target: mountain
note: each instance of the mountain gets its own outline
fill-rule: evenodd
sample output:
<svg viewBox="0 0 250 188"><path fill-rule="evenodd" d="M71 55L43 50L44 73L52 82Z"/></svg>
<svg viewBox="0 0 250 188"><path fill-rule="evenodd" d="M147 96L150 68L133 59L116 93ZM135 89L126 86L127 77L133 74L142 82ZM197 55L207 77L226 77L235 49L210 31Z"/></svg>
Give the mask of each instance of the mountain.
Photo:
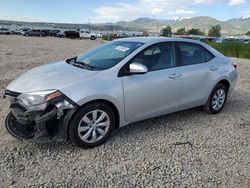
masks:
<svg viewBox="0 0 250 188"><path fill-rule="evenodd" d="M116 24L124 27L139 28L144 29L149 28L147 29L154 27L158 25L159 26L169 25L173 23L174 22L176 21L172 20L156 19L153 18L143 17L130 21L125 21L117 22Z"/></svg>
<svg viewBox="0 0 250 188"><path fill-rule="evenodd" d="M186 28L186 30L193 28L197 28L207 33L210 28L215 25L219 24L222 28L222 34L226 35L235 34L243 34L250 31L250 16L245 16L237 18L233 18L227 21L221 21L211 17L201 17L191 17L193 18L185 17L179 17L172 19L160 19L145 17L138 18L134 20L130 21L122 21L115 23L110 23L90 24L92 25L86 24L79 24L57 23L33 22L8 21L5 20L1 21L0 19L0 27L11 27L12 29L16 29L21 27L36 28L54 28L69 29L73 29L90 28L91 30L112 31L126 31L145 30L153 32L158 32L164 27L171 26L174 32L175 31L180 28Z"/></svg>
<svg viewBox="0 0 250 188"><path fill-rule="evenodd" d="M245 32L250 31L250 14L249 16L245 16L237 18L234 18L227 21L226 23L231 25L235 26L238 30L243 31Z"/></svg>
<svg viewBox="0 0 250 188"><path fill-rule="evenodd" d="M208 32L209 29L213 26L218 24L221 25L223 34L232 34L245 33L250 30L250 16L243 16L245 17L238 18L234 18L225 22L217 20L217 19L210 17L205 17L179 18L168 20L148 18L139 18L135 20L124 22L126 21L115 23L118 25L126 27L130 27L140 29L144 29L152 31L155 31L160 29L165 26L166 27L167 25L171 26L174 31L175 31L180 28L187 28L185 29L197 28L201 30L202 31Z"/></svg>
<svg viewBox="0 0 250 188"><path fill-rule="evenodd" d="M240 28L237 27L231 24L229 24L211 17L192 17L194 18L186 19L182 20L171 25L175 30L180 28L184 28L188 29L197 28L201 30L201 31L205 31L207 33L209 29L213 26L217 25L221 25L222 31L223 34L238 33L240 29Z"/></svg>

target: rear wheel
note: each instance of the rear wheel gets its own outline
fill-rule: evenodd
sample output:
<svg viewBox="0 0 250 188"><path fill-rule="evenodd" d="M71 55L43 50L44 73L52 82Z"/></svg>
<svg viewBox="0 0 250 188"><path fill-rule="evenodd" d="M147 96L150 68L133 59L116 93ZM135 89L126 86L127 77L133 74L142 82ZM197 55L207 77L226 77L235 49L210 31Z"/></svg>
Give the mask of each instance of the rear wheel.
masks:
<svg viewBox="0 0 250 188"><path fill-rule="evenodd" d="M214 88L212 91L206 104L203 108L204 110L205 111L212 114L216 114L220 112L223 108L226 102L227 98L227 92L228 92L226 87L222 84L218 83Z"/></svg>
<svg viewBox="0 0 250 188"><path fill-rule="evenodd" d="M89 39L94 40L96 39L95 36L90 36L92 37Z"/></svg>
<svg viewBox="0 0 250 188"><path fill-rule="evenodd" d="M85 106L77 112L75 116L73 118L69 126L69 136L72 142L77 146L84 148L88 148L97 146L103 144L109 137L115 126L115 115L111 107L104 103L98 102L96 103L91 103Z"/></svg>

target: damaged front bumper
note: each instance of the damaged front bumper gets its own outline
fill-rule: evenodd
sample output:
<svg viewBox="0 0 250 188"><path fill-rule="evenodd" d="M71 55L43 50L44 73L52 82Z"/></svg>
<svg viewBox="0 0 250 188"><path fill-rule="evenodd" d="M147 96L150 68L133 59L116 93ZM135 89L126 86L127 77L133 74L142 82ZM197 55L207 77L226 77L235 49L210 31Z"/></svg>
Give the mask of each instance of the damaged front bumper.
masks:
<svg viewBox="0 0 250 188"><path fill-rule="evenodd" d="M10 98L10 111L6 118L5 123L7 131L14 137L34 142L42 142L65 141L68 139L67 133L69 121L79 106L62 94L62 95L52 100L46 102L46 106L44 109L31 111L21 105L17 98L21 94L6 90L4 95ZM69 107L61 104L66 104L66 102L70 104Z"/></svg>

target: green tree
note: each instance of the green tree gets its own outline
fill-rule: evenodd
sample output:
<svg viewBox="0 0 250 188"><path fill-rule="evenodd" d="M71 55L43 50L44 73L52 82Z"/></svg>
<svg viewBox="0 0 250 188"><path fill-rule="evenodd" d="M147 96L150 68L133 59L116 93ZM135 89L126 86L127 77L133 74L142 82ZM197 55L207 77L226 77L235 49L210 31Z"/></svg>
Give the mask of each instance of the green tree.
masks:
<svg viewBox="0 0 250 188"><path fill-rule="evenodd" d="M168 27L162 29L160 33L160 36L171 37L172 33L172 28L170 26L166 26Z"/></svg>
<svg viewBox="0 0 250 188"><path fill-rule="evenodd" d="M221 35L221 26L219 25L214 25L216 26L212 26L210 30L209 28L208 36L216 37L220 37Z"/></svg>
<svg viewBox="0 0 250 188"><path fill-rule="evenodd" d="M189 35L205 35L205 32L201 31L198 29L193 28L191 29L187 32Z"/></svg>
<svg viewBox="0 0 250 188"><path fill-rule="evenodd" d="M185 35L186 33L186 32L185 28L181 28L177 30L176 34L179 35Z"/></svg>
<svg viewBox="0 0 250 188"><path fill-rule="evenodd" d="M250 36L250 31L249 31L245 34L248 35Z"/></svg>

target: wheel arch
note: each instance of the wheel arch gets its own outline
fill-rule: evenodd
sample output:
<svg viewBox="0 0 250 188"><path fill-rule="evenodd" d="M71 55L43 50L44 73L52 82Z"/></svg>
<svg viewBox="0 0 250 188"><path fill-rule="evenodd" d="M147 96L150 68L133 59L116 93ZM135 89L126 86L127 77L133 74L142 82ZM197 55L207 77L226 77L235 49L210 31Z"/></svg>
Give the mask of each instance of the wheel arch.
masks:
<svg viewBox="0 0 250 188"><path fill-rule="evenodd" d="M118 109L115 105L115 104L108 100L104 99L94 99L96 100L92 100L82 105L80 108L84 108L84 106L85 106L92 103L96 103L101 102L99 103L104 103L111 107L115 115L116 119L116 127L119 127L120 117L120 115Z"/></svg>
<svg viewBox="0 0 250 188"><path fill-rule="evenodd" d="M227 79L223 79L219 81L219 83L218 81L216 85L220 83L221 84L225 86L228 92L230 88L230 83Z"/></svg>
<svg viewBox="0 0 250 188"><path fill-rule="evenodd" d="M211 85L208 93L205 99L204 103L206 103L209 99L211 93L216 85L219 84L219 83L224 85L227 89L228 92L230 88L230 82L226 77L222 77L224 78L221 78L215 81L213 85Z"/></svg>
<svg viewBox="0 0 250 188"><path fill-rule="evenodd" d="M68 130L69 132L69 127L70 123L78 111L83 108L87 105L91 104L92 103L96 103L98 102L106 104L111 107L115 115L116 120L115 125L116 128L119 127L120 123L120 114L117 107L116 108L115 104L108 100L104 99L94 99L96 100L92 100L87 102L83 104L75 110L74 110L72 114L71 113L69 119L65 122L63 124L64 135L64 139L67 140L69 139Z"/></svg>

